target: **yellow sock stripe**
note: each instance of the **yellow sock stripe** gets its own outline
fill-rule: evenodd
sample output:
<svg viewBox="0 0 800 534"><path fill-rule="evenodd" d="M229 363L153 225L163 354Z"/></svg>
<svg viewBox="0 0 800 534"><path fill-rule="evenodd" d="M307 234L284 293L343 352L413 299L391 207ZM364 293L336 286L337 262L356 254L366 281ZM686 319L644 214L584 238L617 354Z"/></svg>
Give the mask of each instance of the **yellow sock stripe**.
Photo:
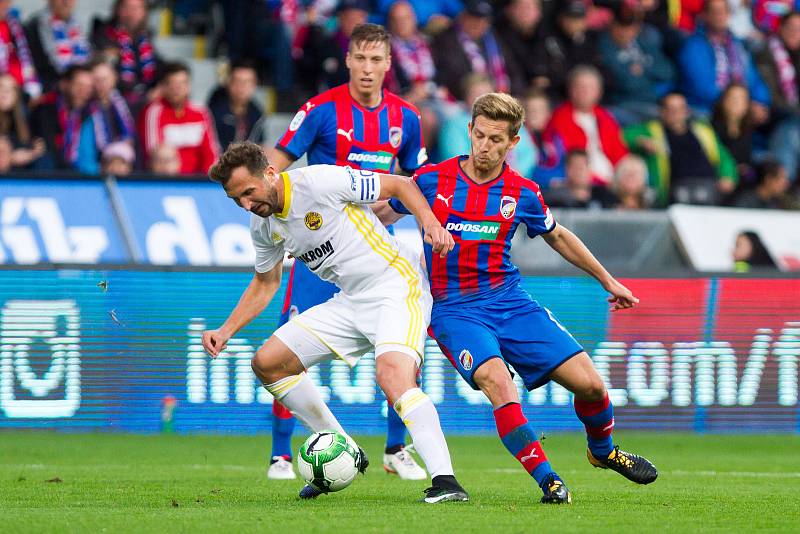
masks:
<svg viewBox="0 0 800 534"><path fill-rule="evenodd" d="M395 408L398 414L403 420L415 408L426 401L428 397L425 393L419 392L395 404Z"/></svg>
<svg viewBox="0 0 800 534"><path fill-rule="evenodd" d="M288 377L280 380L272 384L265 384L265 388L277 399L281 398L292 389L297 386L302 378L302 375L295 375L297 376Z"/></svg>
<svg viewBox="0 0 800 534"><path fill-rule="evenodd" d="M407 305L409 309L411 323L407 333L406 344L413 347L417 350L418 340L422 327L422 313L418 303L421 292L419 286L419 275L407 260L401 256L376 232L373 225L363 213L348 205L346 209L348 215L374 250L376 246L394 255L392 260L381 254L406 280L409 285L409 294L407 298Z"/></svg>
<svg viewBox="0 0 800 534"><path fill-rule="evenodd" d="M397 251L384 241L364 215L349 205L344 208L348 216L373 250L387 260L390 266L394 267L406 281L409 286L409 292L406 299L406 303L409 311L410 319L409 331L407 333L406 344L416 346L414 332L419 332L419 325L422 315L418 305L420 293L415 280L416 276L410 268L409 262L397 262L398 257L402 260Z"/></svg>

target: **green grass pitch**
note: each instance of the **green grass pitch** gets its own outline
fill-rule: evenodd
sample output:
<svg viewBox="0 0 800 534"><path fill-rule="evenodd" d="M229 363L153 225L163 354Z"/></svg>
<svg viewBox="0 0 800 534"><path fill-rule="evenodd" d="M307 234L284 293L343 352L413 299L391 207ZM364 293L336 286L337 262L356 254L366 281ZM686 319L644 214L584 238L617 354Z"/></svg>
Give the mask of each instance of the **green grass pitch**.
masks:
<svg viewBox="0 0 800 534"><path fill-rule="evenodd" d="M372 458L372 467L347 490L308 502L298 500L299 481L267 481L264 473L270 438L262 436L72 434L0 431L0 532L315 532L480 532L496 534L508 532L723 532L762 530L800 532L800 436L709 436L656 433L618 433L617 440L623 447L650 457L661 471L657 482L639 488L612 472L593 468L586 462L583 435L554 433L543 442L553 464L573 492L573 505L559 507L539 505L540 491L494 437L449 436L449 442L457 474L471 495L471 502L428 505L417 503L427 482L404 482L381 471L381 437L356 438Z"/></svg>

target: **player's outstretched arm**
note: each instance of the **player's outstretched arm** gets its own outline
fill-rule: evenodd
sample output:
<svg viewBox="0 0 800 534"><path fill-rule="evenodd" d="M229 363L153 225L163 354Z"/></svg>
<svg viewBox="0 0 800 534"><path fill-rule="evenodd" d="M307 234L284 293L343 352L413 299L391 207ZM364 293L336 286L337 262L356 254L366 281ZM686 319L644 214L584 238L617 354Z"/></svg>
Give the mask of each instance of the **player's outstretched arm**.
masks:
<svg viewBox="0 0 800 534"><path fill-rule="evenodd" d="M402 218L406 214L398 213L392 208L387 200L382 200L370 205L370 207L383 225L387 226L395 223Z"/></svg>
<svg viewBox="0 0 800 534"><path fill-rule="evenodd" d="M279 261L275 267L264 273L256 273L228 318L222 326L215 330L204 331L202 337L202 344L207 353L215 358L225 349L229 339L261 313L270 302L279 288L281 283L282 261Z"/></svg>
<svg viewBox="0 0 800 534"><path fill-rule="evenodd" d="M419 225L423 230L423 240L431 245L433 253L437 253L443 257L453 249L455 245L452 235L442 227L419 188L412 179L397 175L381 175L381 192L379 200L385 200L392 198L399 200L417 219Z"/></svg>
<svg viewBox="0 0 800 534"><path fill-rule="evenodd" d="M599 281L603 288L612 295L607 299L611 304L611 311L630 308L639 302L629 289L620 283L610 274L576 235L563 226L558 225L550 232L542 235L546 242L557 252L568 261L589 274Z"/></svg>

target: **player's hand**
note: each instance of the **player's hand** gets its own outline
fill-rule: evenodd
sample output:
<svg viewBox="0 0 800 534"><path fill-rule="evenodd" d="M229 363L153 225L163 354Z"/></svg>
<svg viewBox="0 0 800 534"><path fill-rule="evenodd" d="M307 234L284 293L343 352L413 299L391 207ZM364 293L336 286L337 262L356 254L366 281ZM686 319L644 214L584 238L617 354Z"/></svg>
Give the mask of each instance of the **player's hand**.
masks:
<svg viewBox="0 0 800 534"><path fill-rule="evenodd" d="M639 303L639 299L635 297L629 289L617 281L613 279L603 287L612 295L607 299L611 306L610 311L612 312L633 307Z"/></svg>
<svg viewBox="0 0 800 534"><path fill-rule="evenodd" d="M203 332L202 337L202 344L205 350L212 358L216 358L226 347L230 336L224 334L218 329L216 330L208 330Z"/></svg>
<svg viewBox="0 0 800 534"><path fill-rule="evenodd" d="M438 223L429 225L424 228L424 241L432 246L432 253L441 255L439 257L445 257L449 252L453 250L455 243L452 235Z"/></svg>

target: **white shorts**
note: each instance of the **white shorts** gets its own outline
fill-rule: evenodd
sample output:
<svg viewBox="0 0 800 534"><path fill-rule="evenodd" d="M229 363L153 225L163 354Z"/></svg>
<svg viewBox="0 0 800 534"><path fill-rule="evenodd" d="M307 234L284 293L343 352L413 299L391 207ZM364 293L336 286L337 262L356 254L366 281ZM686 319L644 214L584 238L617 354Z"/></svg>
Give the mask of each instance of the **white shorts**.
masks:
<svg viewBox="0 0 800 534"><path fill-rule="evenodd" d="M318 363L338 358L354 367L362 355L373 351L376 357L387 352L402 352L415 359L418 366L421 362L431 313L432 300L427 279L419 264L414 262L415 272L403 274L390 267L375 287L355 295L349 295L339 292L326 302L313 307L298 315L278 329L274 334L294 352L307 369Z"/></svg>

